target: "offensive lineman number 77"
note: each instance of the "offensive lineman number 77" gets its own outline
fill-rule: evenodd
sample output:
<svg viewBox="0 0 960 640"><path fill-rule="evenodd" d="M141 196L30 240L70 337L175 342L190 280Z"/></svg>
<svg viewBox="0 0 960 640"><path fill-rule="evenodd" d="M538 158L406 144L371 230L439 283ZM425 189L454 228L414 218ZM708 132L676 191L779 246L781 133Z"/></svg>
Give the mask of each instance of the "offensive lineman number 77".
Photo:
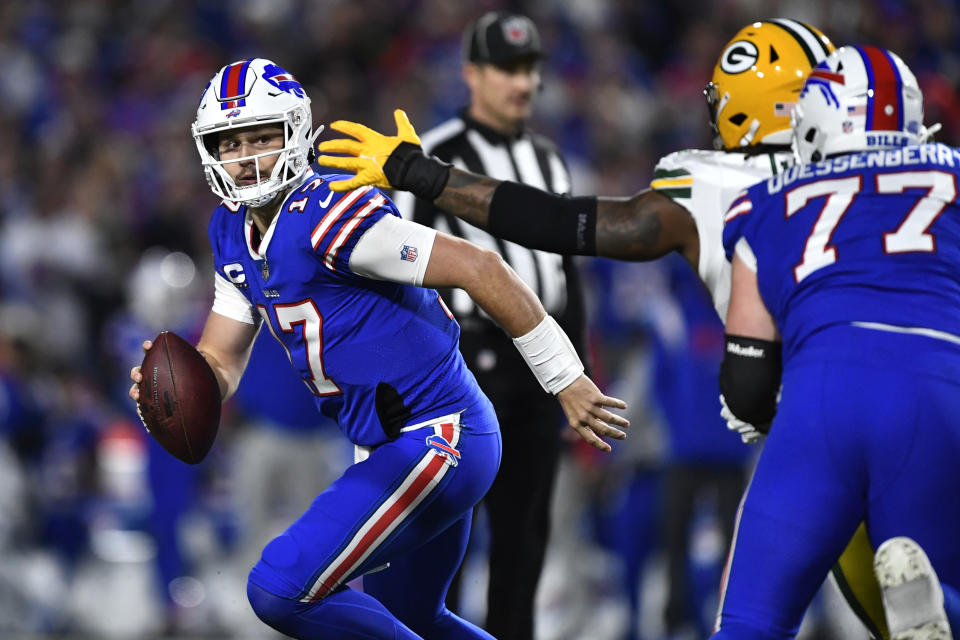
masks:
<svg viewBox="0 0 960 640"><path fill-rule="evenodd" d="M883 234L884 251L889 254L912 252L932 252L936 250L935 238L927 231L947 205L957 197L957 188L952 174L940 171L928 170L876 174L876 192L890 194L901 193L910 188L925 188L928 192L919 198L895 231ZM837 261L837 248L829 244L835 229L862 187L861 176L818 181L795 188L786 194L786 214L788 218L801 209L813 198L828 196L806 242L802 259L794 268L795 281L798 283L815 271Z"/></svg>

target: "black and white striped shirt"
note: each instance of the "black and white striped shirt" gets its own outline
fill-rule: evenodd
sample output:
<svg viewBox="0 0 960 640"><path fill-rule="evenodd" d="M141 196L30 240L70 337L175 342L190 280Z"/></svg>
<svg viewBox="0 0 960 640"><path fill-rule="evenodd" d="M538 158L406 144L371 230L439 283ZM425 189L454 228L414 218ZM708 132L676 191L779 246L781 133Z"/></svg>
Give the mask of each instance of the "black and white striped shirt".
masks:
<svg viewBox="0 0 960 640"><path fill-rule="evenodd" d="M421 141L425 152L466 170L498 179L520 182L556 193L570 192L569 172L555 145L544 137L526 130L514 136L506 136L470 118L464 110L460 115L421 135ZM394 199L403 217L462 238L484 248L497 251L539 298L547 312L563 324L577 347L582 329L582 303L575 266L570 258L538 250L528 249L514 243L496 238L425 201L417 200L409 193L397 193ZM492 323L462 289L442 292L465 332L485 329Z"/></svg>

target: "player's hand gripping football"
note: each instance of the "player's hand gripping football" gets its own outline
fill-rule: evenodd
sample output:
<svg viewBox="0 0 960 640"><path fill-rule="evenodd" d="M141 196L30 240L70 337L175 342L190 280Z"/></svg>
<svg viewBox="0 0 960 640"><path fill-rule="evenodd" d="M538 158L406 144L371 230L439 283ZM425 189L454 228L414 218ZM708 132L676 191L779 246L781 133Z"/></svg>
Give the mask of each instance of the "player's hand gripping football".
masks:
<svg viewBox="0 0 960 640"><path fill-rule="evenodd" d="M424 199L433 200L442 190L447 180L450 165L425 156L422 151L419 138L404 111L398 108L394 113L397 130L396 136L384 135L359 123L341 120L332 123L329 128L353 137L324 141L317 146L319 152L349 154L345 156L320 155L316 160L319 164L356 173L352 179L335 181L330 184L332 191L346 191L369 185L384 188L407 190Z"/></svg>
<svg viewBox="0 0 960 640"><path fill-rule="evenodd" d="M140 383L144 380L141 371L141 366L137 365L132 368L130 374L130 378L133 383L128 392L129 397L135 401L137 413L148 432L149 431L141 411L140 402ZM152 341L147 340L142 343L142 348L145 354L153 345Z"/></svg>
<svg viewBox="0 0 960 640"><path fill-rule="evenodd" d="M626 410L627 404L622 400L604 395L588 377L582 376L556 395L567 417L569 425L586 441L597 449L609 452L612 448L600 436L621 440L627 437L622 430L630 426L628 420L607 410L607 407Z"/></svg>

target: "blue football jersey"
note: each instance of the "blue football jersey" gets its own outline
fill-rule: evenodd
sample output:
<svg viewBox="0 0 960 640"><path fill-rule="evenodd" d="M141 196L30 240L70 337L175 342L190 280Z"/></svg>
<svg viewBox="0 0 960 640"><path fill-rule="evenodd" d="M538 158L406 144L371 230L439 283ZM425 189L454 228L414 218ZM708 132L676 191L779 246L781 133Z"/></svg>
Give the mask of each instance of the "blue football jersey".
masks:
<svg viewBox="0 0 960 640"><path fill-rule="evenodd" d="M960 150L940 144L924 145L838 156L820 163L797 166L749 188L734 200L725 216L724 247L730 260L738 244L744 241L756 260L759 290L782 335L787 358L812 334L831 325L861 322L938 331L960 337L960 208L957 203Z"/></svg>
<svg viewBox="0 0 960 640"><path fill-rule="evenodd" d="M477 402L487 402L458 352L459 327L435 290L363 277L351 272L348 261L360 237L383 216L399 216L392 202L375 188L366 187L342 194L329 190L329 181L345 177L309 173L303 184L288 195L262 240L244 206L234 208L225 203L214 211L208 229L217 273L233 283L258 312L270 332L284 347L291 362L312 393L321 413L337 421L342 431L356 444L372 446L394 439L402 427L463 410ZM397 260L418 260L416 248L407 246Z"/></svg>

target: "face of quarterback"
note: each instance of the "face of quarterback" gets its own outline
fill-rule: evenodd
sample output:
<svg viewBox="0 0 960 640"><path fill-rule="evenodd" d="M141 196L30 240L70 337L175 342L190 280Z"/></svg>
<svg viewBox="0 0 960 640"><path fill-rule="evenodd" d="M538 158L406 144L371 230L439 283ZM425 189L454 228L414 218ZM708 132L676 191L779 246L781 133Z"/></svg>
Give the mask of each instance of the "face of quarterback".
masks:
<svg viewBox="0 0 960 640"><path fill-rule="evenodd" d="M257 161L259 161L260 181L269 177L279 157L279 153L269 153L273 151L279 152L284 146L284 129L282 124L267 124L222 132L219 137L218 148L220 161L224 161L223 166L238 187L244 187L257 183ZM266 153L256 160L249 157ZM233 158L242 159L236 162L228 162Z"/></svg>
<svg viewBox="0 0 960 640"><path fill-rule="evenodd" d="M503 65L483 64L467 64L464 69L464 78L471 91L471 115L479 121L505 133L512 133L520 128L524 121L529 118L532 110L534 95L538 89L541 79L539 61L527 59Z"/></svg>

